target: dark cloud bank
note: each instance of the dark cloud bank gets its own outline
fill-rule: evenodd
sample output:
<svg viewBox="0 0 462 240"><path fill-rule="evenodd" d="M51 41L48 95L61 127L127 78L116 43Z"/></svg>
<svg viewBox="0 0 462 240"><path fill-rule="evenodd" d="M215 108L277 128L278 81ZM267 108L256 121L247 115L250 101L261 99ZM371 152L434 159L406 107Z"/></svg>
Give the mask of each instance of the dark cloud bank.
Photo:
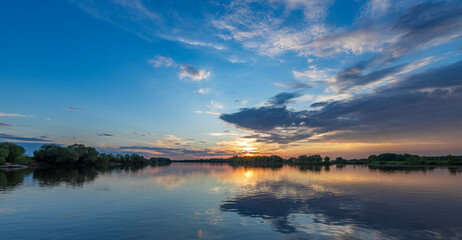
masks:
<svg viewBox="0 0 462 240"><path fill-rule="evenodd" d="M270 99L267 106L255 108L245 108L235 113L221 115L221 119L240 128L256 131L258 133L248 137L256 137L258 141L267 142L287 143L307 138L315 134L319 134L342 130L349 130L349 133L333 134L331 138L360 138L374 133L387 132L405 133L412 131L436 131L441 128L454 127L460 127L462 116L462 60L444 67L431 69L424 72L412 75L391 86L379 89L373 93L364 94L348 100L316 103L311 106L321 108L317 110L311 110L295 111L287 108L287 103L299 95L290 93L281 93Z"/></svg>

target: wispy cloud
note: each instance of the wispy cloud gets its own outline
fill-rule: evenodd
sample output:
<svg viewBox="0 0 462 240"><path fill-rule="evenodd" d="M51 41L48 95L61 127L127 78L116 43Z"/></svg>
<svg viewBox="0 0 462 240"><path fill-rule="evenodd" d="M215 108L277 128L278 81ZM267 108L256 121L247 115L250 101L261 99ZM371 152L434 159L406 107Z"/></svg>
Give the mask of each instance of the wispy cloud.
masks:
<svg viewBox="0 0 462 240"><path fill-rule="evenodd" d="M210 89L208 88L200 88L197 92L200 94L208 94L210 91Z"/></svg>
<svg viewBox="0 0 462 240"><path fill-rule="evenodd" d="M31 117L28 115L19 114L13 113L4 113L0 112L0 117Z"/></svg>
<svg viewBox="0 0 462 240"><path fill-rule="evenodd" d="M187 44L192 46L196 46L207 47L213 48L217 50L225 50L226 48L225 46L217 44L205 42L199 41L189 40L182 38L178 38L177 40L182 43Z"/></svg>
<svg viewBox="0 0 462 240"><path fill-rule="evenodd" d="M307 79L313 81L325 81L332 77L332 69L318 69L315 65L311 65L308 70L304 71L292 71L294 77L301 79Z"/></svg>
<svg viewBox="0 0 462 240"><path fill-rule="evenodd" d="M115 135L111 134L105 133L99 133L101 134L97 134L97 136L108 137L112 137Z"/></svg>
<svg viewBox="0 0 462 240"><path fill-rule="evenodd" d="M73 107L70 107L66 108L66 110L71 111L77 111L84 112L88 112L89 110L81 108Z"/></svg>
<svg viewBox="0 0 462 240"><path fill-rule="evenodd" d="M206 111L196 110L193 112L200 114L204 114L217 115L221 115L221 113L214 111L209 111L211 110Z"/></svg>
<svg viewBox="0 0 462 240"><path fill-rule="evenodd" d="M224 108L223 104L218 102L214 100L211 100L209 104L206 106L212 108L222 109Z"/></svg>
<svg viewBox="0 0 462 240"><path fill-rule="evenodd" d="M301 89L308 89L313 87L309 84L305 82L299 81L284 81L282 82L276 82L274 83L276 87L277 86L283 88Z"/></svg>
<svg viewBox="0 0 462 240"><path fill-rule="evenodd" d="M0 122L0 127L11 126L13 125L9 124L8 124L4 122Z"/></svg>
<svg viewBox="0 0 462 240"><path fill-rule="evenodd" d="M289 51L297 51L306 43L324 34L329 30L324 24L316 22L323 17L332 1L273 1L269 2L274 4L267 5L266 2L258 3L245 1L233 1L228 7L228 12L213 21L213 25L220 31L223 39L232 39L241 43L245 48L253 50L262 55L277 56ZM284 18L288 15L287 13L297 9L297 7L303 7L305 17L313 22L309 24L301 21L297 29L289 27L284 25ZM286 16L282 15L276 15L279 11L274 10L282 8L286 10ZM257 7L251 7L256 4L260 5Z"/></svg>
<svg viewBox="0 0 462 240"><path fill-rule="evenodd" d="M241 59L236 56L232 56L228 58L228 61L232 63L246 63L249 61Z"/></svg>
<svg viewBox="0 0 462 240"><path fill-rule="evenodd" d="M188 156L195 157L199 157L222 156L229 156L237 153L236 151L220 150L208 148L202 149L186 147L163 147L141 146L124 146L119 148L120 151L131 152L144 153L148 154L152 156L162 156L178 158L179 157L183 158Z"/></svg>
<svg viewBox="0 0 462 240"><path fill-rule="evenodd" d="M155 142L156 146L167 147L179 146L183 146L188 144L194 141L195 140L188 139L190 140L184 140L174 135L166 135L165 137Z"/></svg>
<svg viewBox="0 0 462 240"><path fill-rule="evenodd" d="M205 111L205 113L213 115L221 115L221 113L214 111Z"/></svg>
<svg viewBox="0 0 462 240"><path fill-rule="evenodd" d="M156 2L156 8L152 7L153 4L139 0L116 0L112 1L72 0L68 0L92 16L104 21L108 22L126 31L131 32L143 39L148 41L152 41L159 38L184 44L188 46L212 48L216 50L226 50L226 46L208 38L206 34L201 35L196 33L202 28L198 28L200 22L184 15L180 17L178 11L173 7L176 3ZM197 3L199 5L206 3Z"/></svg>
<svg viewBox="0 0 462 240"><path fill-rule="evenodd" d="M158 55L153 58L148 60L148 64L149 63L155 67L164 67L162 66L169 67L176 67L179 65L172 59L168 57L160 56Z"/></svg>
<svg viewBox="0 0 462 240"><path fill-rule="evenodd" d="M235 136L240 135L237 132L233 131L226 130L223 132L214 132L208 134L211 136Z"/></svg>
<svg viewBox="0 0 462 240"><path fill-rule="evenodd" d="M138 132L136 132L136 131L132 133L136 134L134 135L143 136L143 137L151 134L148 133Z"/></svg>
<svg viewBox="0 0 462 240"><path fill-rule="evenodd" d="M0 134L0 139L3 139L9 141L14 141L33 142L53 142L49 138L45 136L33 137L25 137L13 135L7 134Z"/></svg>

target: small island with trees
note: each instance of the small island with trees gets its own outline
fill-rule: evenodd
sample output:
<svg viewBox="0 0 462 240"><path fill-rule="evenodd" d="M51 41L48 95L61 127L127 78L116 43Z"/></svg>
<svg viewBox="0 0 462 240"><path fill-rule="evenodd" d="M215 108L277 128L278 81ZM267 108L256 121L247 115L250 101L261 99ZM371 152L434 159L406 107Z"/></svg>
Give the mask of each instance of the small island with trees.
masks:
<svg viewBox="0 0 462 240"><path fill-rule="evenodd" d="M196 163L225 163L233 165L251 166L274 165L281 165L285 164L294 165L314 165L323 166L352 164L359 165L367 165L371 167L380 167L395 166L404 167L408 166L412 167L419 166L462 166L462 156L452 156L428 157L409 154L388 153L384 153L377 155L371 155L367 158L361 159L346 159L339 157L332 159L328 156L314 155L303 155L286 159L276 155L266 156L235 156L228 158L216 158L192 160L179 160L173 161L168 158L154 157L148 159L143 156L134 153L125 155L117 154L100 153L95 148L86 146L82 144L75 144L67 146L62 146L54 144L45 144L35 151L32 156L25 155L25 149L17 144L5 142L0 144L0 168L51 167L74 167L97 166L117 166L140 165L165 165L173 162Z"/></svg>

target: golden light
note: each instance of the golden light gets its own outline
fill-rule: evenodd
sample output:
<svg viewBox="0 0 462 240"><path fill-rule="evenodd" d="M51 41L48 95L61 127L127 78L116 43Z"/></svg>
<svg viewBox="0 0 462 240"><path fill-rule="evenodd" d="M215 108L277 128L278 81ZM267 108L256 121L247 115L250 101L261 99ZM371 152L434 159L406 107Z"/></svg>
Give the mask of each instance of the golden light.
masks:
<svg viewBox="0 0 462 240"><path fill-rule="evenodd" d="M239 148L245 156L253 156L257 149L251 145L249 140L244 140L238 144L239 146Z"/></svg>
<svg viewBox="0 0 462 240"><path fill-rule="evenodd" d="M242 150L244 150L246 152L253 152L256 148L249 146L247 147L242 148Z"/></svg>
<svg viewBox="0 0 462 240"><path fill-rule="evenodd" d="M252 177L254 173L253 172L252 170L247 170L244 174L245 177L248 178Z"/></svg>

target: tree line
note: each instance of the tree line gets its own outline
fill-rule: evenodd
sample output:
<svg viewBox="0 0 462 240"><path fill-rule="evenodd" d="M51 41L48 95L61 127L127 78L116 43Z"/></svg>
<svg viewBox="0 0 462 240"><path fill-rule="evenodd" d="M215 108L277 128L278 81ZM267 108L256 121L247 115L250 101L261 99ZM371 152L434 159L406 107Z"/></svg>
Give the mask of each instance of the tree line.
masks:
<svg viewBox="0 0 462 240"><path fill-rule="evenodd" d="M28 165L36 163L50 165L73 165L77 166L94 165L120 165L143 164L168 164L172 162L169 158L154 157L147 159L143 156L134 153L130 154L110 154L98 152L95 148L86 146L82 144L75 144L66 146L62 146L54 144L44 144L40 148L33 152L33 156L26 156L24 147L11 143L0 143L0 166L6 163L23 164ZM359 159L346 159L339 157L332 159L328 156L314 155L302 155L285 159L277 155L265 156L234 156L227 158L219 158L192 160L183 160L183 162L228 163L235 165L259 165L282 164L305 165L321 165L328 166L334 164L362 164L374 166L387 165L401 166L402 165L462 165L462 156L452 156L428 157L409 154L385 153L377 155L371 155L367 158Z"/></svg>
<svg viewBox="0 0 462 240"><path fill-rule="evenodd" d="M25 156L25 149L21 146L11 143L0 143L0 165L7 163L16 164L33 164L35 163L49 165L69 166L102 165L119 165L142 164L170 164L171 160L167 158L158 158L154 157L147 159L143 156L134 153L122 155L123 154L110 154L98 152L95 148L86 146L82 144L75 144L66 146L62 146L54 144L43 144L40 148L33 152L33 156Z"/></svg>
<svg viewBox="0 0 462 240"><path fill-rule="evenodd" d="M266 156L235 156L228 158L217 158L193 160L183 160L180 162L192 162L215 163L229 163L235 165L253 165L260 164L264 165L271 164L282 164L305 165L310 165L329 166L335 164L339 165L346 164L380 165L462 165L462 156L451 156L453 155L434 157L429 157L407 154L387 153L383 153L378 155L371 155L367 158L357 159L346 159L339 157L332 159L328 156L314 155L301 155L297 157L293 157L286 159L276 155Z"/></svg>

